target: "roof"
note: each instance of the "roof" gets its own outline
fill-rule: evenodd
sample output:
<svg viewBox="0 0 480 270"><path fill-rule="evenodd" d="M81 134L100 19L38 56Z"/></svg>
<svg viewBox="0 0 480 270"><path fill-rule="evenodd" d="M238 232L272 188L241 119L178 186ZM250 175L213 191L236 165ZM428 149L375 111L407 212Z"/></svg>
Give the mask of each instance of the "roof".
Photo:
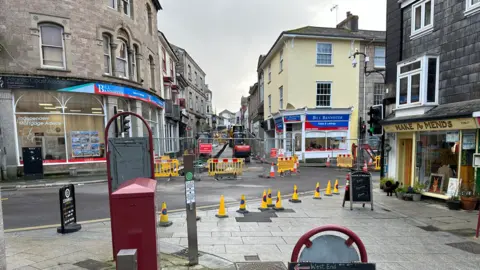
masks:
<svg viewBox="0 0 480 270"><path fill-rule="evenodd" d="M160 10L164 10L163 9L159 1L160 0L152 0L153 4L154 4L156 9L158 10L156 11Z"/></svg>
<svg viewBox="0 0 480 270"><path fill-rule="evenodd" d="M427 120L436 120L454 118L461 118L472 117L473 112L480 111L480 99L475 99L477 100L472 100L452 103L444 104L435 107L426 113L421 115L401 117L395 117L394 113L386 117L381 123L387 125L399 123L413 122Z"/></svg>
<svg viewBox="0 0 480 270"><path fill-rule="evenodd" d="M234 114L236 114L226 109L222 111L218 114L221 115L223 113L227 113L231 115Z"/></svg>
<svg viewBox="0 0 480 270"><path fill-rule="evenodd" d="M347 29L341 28L330 28L324 27L306 26L296 29L283 31L279 36L267 54L259 60L258 69L260 69L267 59L271 56L273 52L280 48L278 45L282 39L286 39L289 37L294 37L298 36L303 37L317 37L321 38L342 39L352 39L357 40L372 41L385 42L386 38L386 31L364 30L352 31Z"/></svg>
<svg viewBox="0 0 480 270"><path fill-rule="evenodd" d="M203 73L204 76L206 76L206 74L203 70L188 52L184 49L174 44L170 44L174 50L180 50L184 52L190 60L191 61L193 65L195 65L198 70Z"/></svg>
<svg viewBox="0 0 480 270"><path fill-rule="evenodd" d="M163 38L166 43L171 51L171 52L174 56L177 62L179 61L179 60L172 47L168 40L164 34L164 33L158 30L159 35L160 33L161 38Z"/></svg>

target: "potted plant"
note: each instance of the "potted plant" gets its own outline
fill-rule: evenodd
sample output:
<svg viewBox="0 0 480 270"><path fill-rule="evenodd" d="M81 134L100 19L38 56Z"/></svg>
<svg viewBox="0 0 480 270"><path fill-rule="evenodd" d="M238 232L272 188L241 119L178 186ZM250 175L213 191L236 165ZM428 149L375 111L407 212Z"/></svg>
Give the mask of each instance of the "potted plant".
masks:
<svg viewBox="0 0 480 270"><path fill-rule="evenodd" d="M412 200L415 201L419 201L421 200L422 192L425 188L425 186L426 185L416 182L412 189L411 195L412 193Z"/></svg>
<svg viewBox="0 0 480 270"><path fill-rule="evenodd" d="M451 196L446 202L448 209L453 210L460 210L461 208L461 202L458 196Z"/></svg>
<svg viewBox="0 0 480 270"><path fill-rule="evenodd" d="M478 200L477 196L474 192L470 190L471 191L464 191L460 192L461 208L465 210L470 211L475 210L476 205Z"/></svg>
<svg viewBox="0 0 480 270"><path fill-rule="evenodd" d="M406 194L407 189L403 187L399 187L395 190L397 195L398 199L403 200L404 198L405 192Z"/></svg>
<svg viewBox="0 0 480 270"><path fill-rule="evenodd" d="M385 177L385 178L380 179L380 189L383 190L385 186L385 185L387 182L391 182L391 184L394 184L395 182L393 178L389 177Z"/></svg>

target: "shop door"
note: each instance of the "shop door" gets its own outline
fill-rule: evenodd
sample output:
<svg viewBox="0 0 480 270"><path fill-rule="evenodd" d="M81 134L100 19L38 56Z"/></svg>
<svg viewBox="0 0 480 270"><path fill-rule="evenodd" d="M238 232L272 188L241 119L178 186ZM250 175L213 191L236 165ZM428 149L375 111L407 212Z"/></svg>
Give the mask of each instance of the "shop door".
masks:
<svg viewBox="0 0 480 270"><path fill-rule="evenodd" d="M406 139L404 140L403 141L404 163L403 162L404 167L404 186L407 187L411 185L411 181L412 163L412 139Z"/></svg>

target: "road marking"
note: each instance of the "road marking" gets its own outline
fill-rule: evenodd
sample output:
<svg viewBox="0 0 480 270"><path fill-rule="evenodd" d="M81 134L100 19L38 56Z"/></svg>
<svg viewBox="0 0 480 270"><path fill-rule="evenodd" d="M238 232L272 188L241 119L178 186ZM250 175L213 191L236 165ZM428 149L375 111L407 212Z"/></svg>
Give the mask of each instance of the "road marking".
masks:
<svg viewBox="0 0 480 270"><path fill-rule="evenodd" d="M60 226L60 224L53 224L49 225L45 225L28 227L9 229L4 230L5 233L9 233L26 231L35 230L55 228ZM102 222L109 222L111 218L106 218L102 219L97 219L78 222L78 224L88 224ZM212 205L208 205L202 206L197 207L197 210L200 210L219 207L217 203ZM299 197L314 193L314 191L308 191L304 192L298 192ZM168 210L169 213L176 213L186 211L182 208L180 209ZM225 206L229 206L238 204L238 200L233 202L225 202ZM262 198L257 199L250 199L249 201L257 202L262 200ZM284 199L293 195L293 194L282 195ZM339 186L339 189L343 188L343 186ZM327 189L321 189L321 191L325 191ZM161 214L158 211L157 214Z"/></svg>

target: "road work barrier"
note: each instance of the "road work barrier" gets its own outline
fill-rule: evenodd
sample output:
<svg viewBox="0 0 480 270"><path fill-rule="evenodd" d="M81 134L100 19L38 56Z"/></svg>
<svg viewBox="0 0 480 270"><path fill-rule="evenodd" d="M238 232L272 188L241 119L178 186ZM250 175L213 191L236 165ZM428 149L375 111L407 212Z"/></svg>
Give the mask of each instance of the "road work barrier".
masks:
<svg viewBox="0 0 480 270"><path fill-rule="evenodd" d="M164 159L164 157L161 157L163 158L159 160L155 160L155 177L157 178L161 178L178 177L179 175L179 163L178 159Z"/></svg>
<svg viewBox="0 0 480 270"><path fill-rule="evenodd" d="M375 167L375 171L380 171L381 167L381 158L380 156L376 156L375 159L375 163L374 161Z"/></svg>
<svg viewBox="0 0 480 270"><path fill-rule="evenodd" d="M353 164L353 156L349 154L341 154L337 155L337 167L348 168L352 168Z"/></svg>
<svg viewBox="0 0 480 270"><path fill-rule="evenodd" d="M292 157L279 157L277 161L277 172L281 174L285 173L286 172L292 172L294 169L295 159Z"/></svg>
<svg viewBox="0 0 480 270"><path fill-rule="evenodd" d="M229 158L227 159L210 159L207 161L208 173L209 176L213 176L215 177L220 176L225 177L223 176L229 177L227 176L235 177L243 174L244 158Z"/></svg>

